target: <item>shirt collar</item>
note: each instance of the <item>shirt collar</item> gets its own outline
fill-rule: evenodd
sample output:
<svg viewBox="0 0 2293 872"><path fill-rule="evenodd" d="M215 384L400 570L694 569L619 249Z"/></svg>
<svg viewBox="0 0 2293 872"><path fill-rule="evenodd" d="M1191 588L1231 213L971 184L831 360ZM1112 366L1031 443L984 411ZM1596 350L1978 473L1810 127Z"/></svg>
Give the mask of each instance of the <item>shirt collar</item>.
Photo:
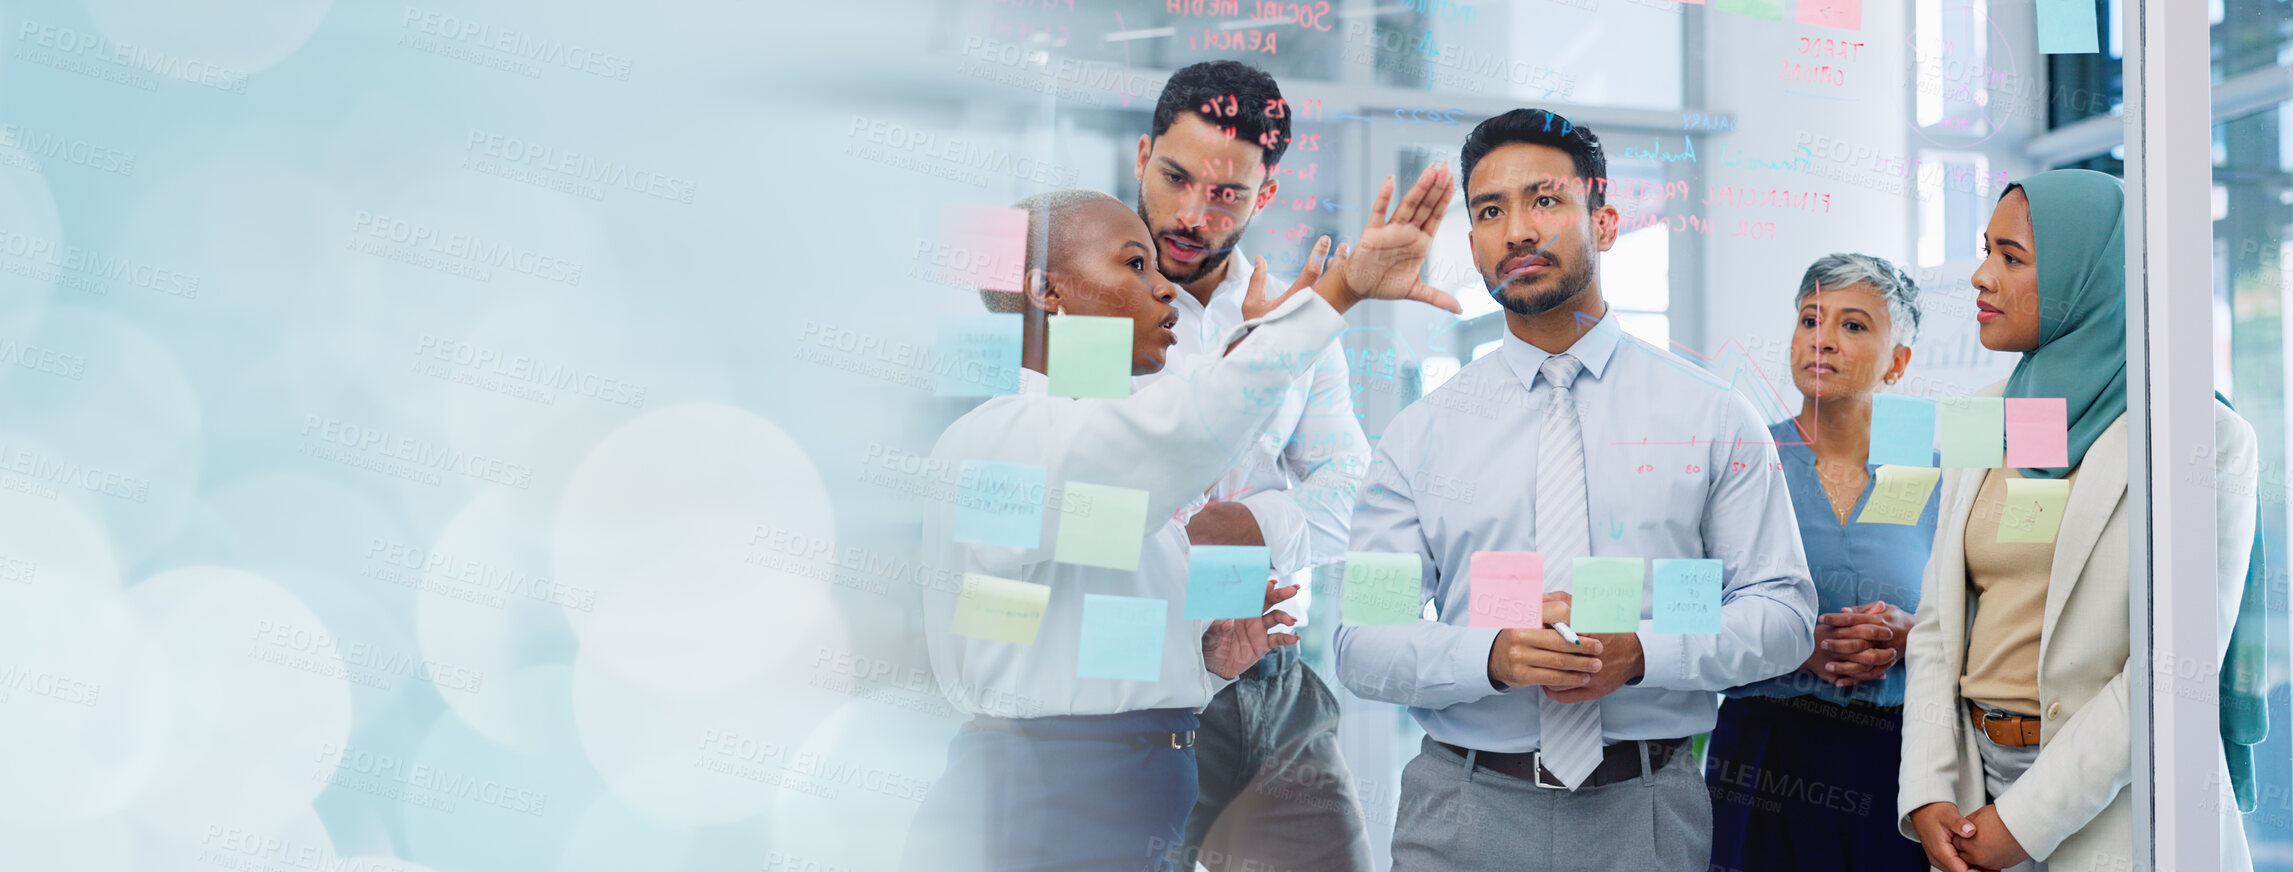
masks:
<svg viewBox="0 0 2293 872"><path fill-rule="evenodd" d="M1577 339L1566 351L1583 366L1583 372L1596 380L1600 378L1621 341L1621 330L1612 309ZM1501 345L1498 352L1527 389L1534 391L1543 363L1552 355L1520 339L1508 329L1501 329Z"/></svg>
<svg viewBox="0 0 2293 872"><path fill-rule="evenodd" d="M1022 396L1035 397L1043 397L1048 396L1048 378L1046 374L1022 367L1019 371L1018 395Z"/></svg>
<svg viewBox="0 0 2293 872"><path fill-rule="evenodd" d="M1239 240L1227 259L1227 277L1213 289L1209 300L1215 304L1231 296L1238 311L1240 298L1246 294L1249 281L1254 272L1254 265L1240 248ZM1192 296L1181 289L1180 296ZM1269 297L1276 292L1269 290Z"/></svg>

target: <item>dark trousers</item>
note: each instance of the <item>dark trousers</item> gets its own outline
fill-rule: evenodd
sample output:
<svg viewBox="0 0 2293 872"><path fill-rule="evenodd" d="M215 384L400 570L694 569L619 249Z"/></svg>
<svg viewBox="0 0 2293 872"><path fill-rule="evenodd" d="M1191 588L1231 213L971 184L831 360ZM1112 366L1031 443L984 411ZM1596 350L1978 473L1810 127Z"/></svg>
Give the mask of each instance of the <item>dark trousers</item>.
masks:
<svg viewBox="0 0 2293 872"><path fill-rule="evenodd" d="M1172 746L1168 734L1198 730L1199 720L1192 711L1164 709L1106 715L1016 719L976 718L964 726L950 745L946 772L931 788L918 811L906 846L903 867L909 870L984 872L1164 872L1197 792L1194 750Z"/></svg>
<svg viewBox="0 0 2293 872"><path fill-rule="evenodd" d="M1901 711L1860 704L1843 706L1810 697L1782 699L1730 698L1723 703L1708 746L1706 776L1715 816L1712 868L1715 872L1884 872L1928 869L1919 844L1900 835L1895 823L1901 743Z"/></svg>
<svg viewBox="0 0 2293 872"><path fill-rule="evenodd" d="M1176 858L1183 870L1199 863L1212 872L1303 872L1365 872L1374 868L1363 814L1337 743L1338 701L1323 681L1302 662L1294 647L1276 648L1216 695L1202 714L1203 727L1196 744L1201 791L1187 823L1185 852Z"/></svg>

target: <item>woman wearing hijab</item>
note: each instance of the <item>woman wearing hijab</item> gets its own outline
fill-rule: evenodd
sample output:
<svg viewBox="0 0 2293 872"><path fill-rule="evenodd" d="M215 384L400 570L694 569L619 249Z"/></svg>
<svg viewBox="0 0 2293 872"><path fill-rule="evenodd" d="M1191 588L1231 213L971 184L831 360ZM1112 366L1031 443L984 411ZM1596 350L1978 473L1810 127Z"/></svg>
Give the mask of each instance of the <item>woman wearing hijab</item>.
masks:
<svg viewBox="0 0 2293 872"><path fill-rule="evenodd" d="M1899 267L1871 255L1839 253L1822 256L1806 270L1795 297L1790 359L1793 382L1803 398L1800 414L1771 426L1820 604L1814 650L1797 671L1728 691L1709 742L1706 776L1714 804L1713 868L1771 872L1871 872L1924 869L1919 849L1891 833L1904 694L1903 652L1936 528L1936 503L1929 496L1909 524L1861 522L1859 513L1874 496L1877 467L1870 462L1873 397L1904 376L1923 312L1915 283Z"/></svg>
<svg viewBox="0 0 2293 872"><path fill-rule="evenodd" d="M2010 378L1980 395L2066 400L2068 467L1944 470L1940 521L1907 651L1908 682L1898 807L1900 832L1919 841L1931 864L1946 871L2141 868L2132 848L2129 669L2129 564L2126 405L2123 186L2115 177L2085 170L2056 170L2008 186L1985 232L1985 261L1973 276L1983 346L2022 355ZM2216 584L2221 639L2228 640L2242 595L2256 516L2257 449L2252 427L2217 401L2213 460L2220 539ZM2002 533L2031 522L2030 500L2009 498L2019 480L2067 480L2069 491L2054 539L2041 542L2001 541ZM2225 769L2218 776L2224 870L2251 869Z"/></svg>

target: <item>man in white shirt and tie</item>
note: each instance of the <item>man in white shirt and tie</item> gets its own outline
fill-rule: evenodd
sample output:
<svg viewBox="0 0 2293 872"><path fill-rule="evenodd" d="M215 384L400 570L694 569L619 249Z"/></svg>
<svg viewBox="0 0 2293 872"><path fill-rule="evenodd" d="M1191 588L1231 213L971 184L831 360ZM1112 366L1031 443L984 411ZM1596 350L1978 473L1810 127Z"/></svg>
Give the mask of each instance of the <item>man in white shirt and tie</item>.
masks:
<svg viewBox="0 0 2293 872"><path fill-rule="evenodd" d="M1172 287L1156 271L1153 242L1144 225L1112 197L1063 191L1021 201L1030 214L1028 264L1021 294L989 296L990 306L1022 313L1021 393L989 399L951 425L934 448L933 458L953 468L982 463L1024 465L1039 471L1044 504L1034 545L982 544L957 535L959 504L926 504L922 562L964 574L965 588L923 590L926 643L936 680L954 705L975 715L950 746L947 768L919 809L907 848L909 869L1102 870L1175 869L1173 854L1197 791L1192 735L1212 694L1273 647L1295 641L1266 632L1292 620L1278 612L1256 618L1209 621L1185 619L1188 535L1175 516L1232 466L1231 459L1275 414L1252 395L1284 387L1344 326L1342 312L1364 298L1415 299L1456 311L1455 300L1417 281L1416 272L1452 191L1447 173L1436 165L1403 198L1390 224L1374 216L1350 262L1338 259L1324 275L1308 271L1284 298L1270 302L1256 280L1242 302L1245 321L1216 345L1227 353L1180 380L1159 381L1124 399L1074 399L1047 395L1053 314L1129 318L1133 375L1156 371L1170 342ZM1059 496L1080 483L1145 491L1145 522L1134 571L1063 561L1054 544L1074 509ZM1153 681L1083 676L1083 620L1093 596L1153 604L1161 631ZM957 610L991 586L1004 593L990 607L1008 619L1032 599L1041 614L1026 642L957 632ZM1296 591L1267 584L1268 606ZM1392 195L1390 185L1374 207L1380 217Z"/></svg>
<svg viewBox="0 0 2293 872"><path fill-rule="evenodd" d="M1177 285L1175 341L1163 372L1134 379L1142 386L1160 378L1183 378L1195 366L1216 358L1217 340L1243 321L1242 301L1257 272L1239 245L1254 216L1273 203L1280 185L1273 172L1290 147L1292 114L1272 76L1235 60L1196 63L1173 72L1157 101L1151 132L1140 137L1134 171L1140 187L1137 213L1156 236L1161 274ZM1291 647L1277 647L1217 694L1204 711L1196 742L1201 791L1188 824L1182 859L1216 871L1287 868L1363 872L1373 868L1363 815L1337 741L1338 698ZM1265 397L1280 406L1265 431L1233 456L1233 465L1208 491L1209 502L1185 521L1192 545L1267 545L1274 575L1287 580L1342 558L1369 448L1354 409L1343 347L1333 338L1305 372ZM1284 607L1302 622L1308 598L1301 596Z"/></svg>
<svg viewBox="0 0 2293 872"><path fill-rule="evenodd" d="M1666 350L1621 333L1602 296L1598 256L1615 241L1620 215L1604 201L1606 161L1593 132L1543 110L1520 109L1476 126L1460 153L1475 266L1507 314L1502 345L1396 416L1382 437L1354 518L1352 550L1416 555L1438 619L1407 624L1340 627L1336 639L1339 678L1358 695L1405 705L1428 733L1420 754L1405 767L1392 853L1396 870L1588 870L1705 872L1710 852L1712 805L1687 742L1715 724L1720 690L1791 671L1810 653L1816 600L1774 445L1755 409L1709 373ZM1476 551L1537 551L1544 557L1544 622L1567 622L1573 560L1579 557L1718 559L1721 563L1720 633L1654 633L1644 587L1638 632L1583 634L1579 644L1551 629L1472 627L1468 569ZM1466 495L1444 482L1480 482Z"/></svg>

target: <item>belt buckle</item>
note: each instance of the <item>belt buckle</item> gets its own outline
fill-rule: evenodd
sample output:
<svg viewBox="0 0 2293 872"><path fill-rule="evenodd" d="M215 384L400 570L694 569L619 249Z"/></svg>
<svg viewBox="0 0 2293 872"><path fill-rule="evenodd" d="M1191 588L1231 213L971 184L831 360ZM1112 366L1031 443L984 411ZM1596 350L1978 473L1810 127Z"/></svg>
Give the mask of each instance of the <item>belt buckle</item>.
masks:
<svg viewBox="0 0 2293 872"><path fill-rule="evenodd" d="M1190 730L1183 733L1175 732L1169 734L1171 748L1182 750L1194 746L1196 731Z"/></svg>
<svg viewBox="0 0 2293 872"><path fill-rule="evenodd" d="M1568 789L1566 784L1556 782L1548 783L1545 778L1549 771L1542 761L1542 751L1532 752L1533 778L1534 785L1540 788L1553 789Z"/></svg>

